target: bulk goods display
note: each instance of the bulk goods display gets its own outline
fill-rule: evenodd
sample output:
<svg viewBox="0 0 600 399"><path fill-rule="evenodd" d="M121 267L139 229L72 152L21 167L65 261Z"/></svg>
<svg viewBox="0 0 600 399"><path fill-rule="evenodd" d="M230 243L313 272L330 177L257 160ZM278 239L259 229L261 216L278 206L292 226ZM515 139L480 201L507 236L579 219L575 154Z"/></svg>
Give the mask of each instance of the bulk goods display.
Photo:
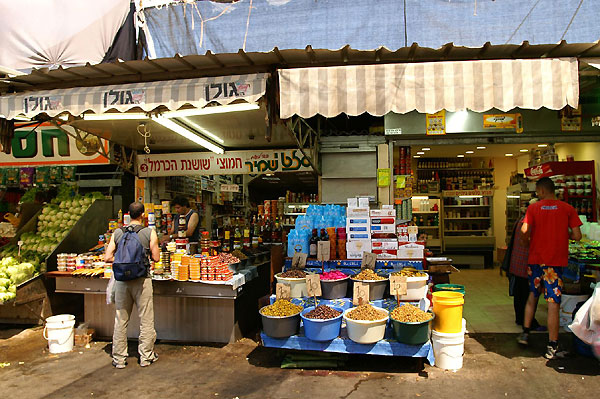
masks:
<svg viewBox="0 0 600 399"><path fill-rule="evenodd" d="M358 353L425 358L434 365L433 347L430 340L431 322L437 317L431 311L430 275L425 271L427 251L424 242L418 241L418 228L412 222L398 219L394 207L383 206L379 209L371 209L368 198L349 198L346 207L335 205L308 205L305 214L296 218L295 225L288 236L288 258L281 273L276 274L277 294L270 297L272 305L281 302L280 293L287 292L287 301L302 307L299 323L295 325L295 310L280 316L267 316L262 309L260 314L263 319L262 343L268 347L348 353ZM277 322L288 325L273 332L273 317L278 317ZM320 286L316 286L311 274L319 275ZM306 260L297 263L296 258ZM307 254L303 259L298 254Z"/></svg>

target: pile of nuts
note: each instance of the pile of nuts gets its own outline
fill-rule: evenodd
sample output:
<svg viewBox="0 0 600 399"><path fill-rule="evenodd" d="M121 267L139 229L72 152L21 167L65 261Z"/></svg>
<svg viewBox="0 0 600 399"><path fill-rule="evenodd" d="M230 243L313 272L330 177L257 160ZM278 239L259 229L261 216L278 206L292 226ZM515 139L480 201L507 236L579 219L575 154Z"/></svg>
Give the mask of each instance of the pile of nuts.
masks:
<svg viewBox="0 0 600 399"><path fill-rule="evenodd" d="M306 277L306 273L304 271L295 269L294 270L290 270L279 274L279 277L286 278L304 278Z"/></svg>
<svg viewBox="0 0 600 399"><path fill-rule="evenodd" d="M377 280L386 280L386 278L379 275L374 272L373 270L369 269L365 269L352 277L356 280L370 281Z"/></svg>
<svg viewBox="0 0 600 399"><path fill-rule="evenodd" d="M432 313L425 312L418 308L410 304L404 304L404 305L397 307L392 311L391 315L392 319L405 323L426 322L432 319L433 317Z"/></svg>
<svg viewBox="0 0 600 399"><path fill-rule="evenodd" d="M355 320L373 321L387 318L386 312L379 310L368 304L364 305L360 305L347 313L347 318Z"/></svg>
<svg viewBox="0 0 600 399"><path fill-rule="evenodd" d="M427 277L427 273L420 272L415 269L411 268L405 268L401 270L400 271L391 273L391 275L395 276L416 277Z"/></svg>
<svg viewBox="0 0 600 399"><path fill-rule="evenodd" d="M319 305L314 309L304 315L304 317L312 319L319 319L323 320L328 319L332 319L338 317L342 312L334 309L326 305Z"/></svg>
<svg viewBox="0 0 600 399"><path fill-rule="evenodd" d="M264 307L261 311L262 314L266 316L281 317L293 316L299 313L303 310L302 306L294 304L288 300L280 299L275 302L271 305Z"/></svg>
<svg viewBox="0 0 600 399"><path fill-rule="evenodd" d="M219 256L219 260L221 263L232 264L238 263L241 261L237 257L231 254L227 253L220 253Z"/></svg>

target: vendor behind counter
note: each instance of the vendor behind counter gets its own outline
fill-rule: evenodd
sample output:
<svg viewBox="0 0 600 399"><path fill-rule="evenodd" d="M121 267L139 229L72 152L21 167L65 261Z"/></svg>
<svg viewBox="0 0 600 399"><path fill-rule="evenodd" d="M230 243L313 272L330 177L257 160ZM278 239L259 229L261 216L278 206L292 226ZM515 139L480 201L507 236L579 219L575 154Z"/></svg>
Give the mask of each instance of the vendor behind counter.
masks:
<svg viewBox="0 0 600 399"><path fill-rule="evenodd" d="M163 242L178 238L180 216L184 216L186 225L185 236L189 241L191 243L196 243L199 241L200 219L198 212L190 208L190 204L186 197L176 196L171 202L177 215L173 219L173 227L169 231L169 235L163 238Z"/></svg>

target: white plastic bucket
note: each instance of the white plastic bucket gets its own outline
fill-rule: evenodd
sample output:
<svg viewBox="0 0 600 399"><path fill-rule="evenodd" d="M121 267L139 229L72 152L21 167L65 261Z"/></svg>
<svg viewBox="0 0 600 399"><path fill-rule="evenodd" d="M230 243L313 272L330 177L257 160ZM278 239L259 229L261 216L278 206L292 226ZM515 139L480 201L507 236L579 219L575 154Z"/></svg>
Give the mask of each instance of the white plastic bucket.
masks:
<svg viewBox="0 0 600 399"><path fill-rule="evenodd" d="M422 277L407 277L407 295L399 295L399 300L404 301L418 301L421 299L426 297L428 288L427 283L429 276Z"/></svg>
<svg viewBox="0 0 600 399"><path fill-rule="evenodd" d="M292 298L300 298L307 297L308 293L306 285L306 278L290 278L282 277L278 274L275 275L278 283L288 284L291 289L291 294L290 294Z"/></svg>
<svg viewBox="0 0 600 399"><path fill-rule="evenodd" d="M75 316L67 314L60 315L52 316L47 318L43 333L44 338L48 341L48 345L50 353L62 353L72 351L74 344L74 334Z"/></svg>
<svg viewBox="0 0 600 399"><path fill-rule="evenodd" d="M559 318L560 326L568 330L568 325L572 323L573 317L573 312L576 306L580 302L584 302L590 297L586 295L571 295L563 294L561 297L561 303L560 307Z"/></svg>
<svg viewBox="0 0 600 399"><path fill-rule="evenodd" d="M386 327L389 317L389 312L385 309L377 307L373 307L377 310L385 312L386 316L379 320L370 321L360 320L354 320L347 317L347 314L356 308L350 308L345 311L342 318L346 321L346 328L348 336L352 341L362 344L373 344L383 339L385 334Z"/></svg>
<svg viewBox="0 0 600 399"><path fill-rule="evenodd" d="M435 362L435 366L442 369L455 370L461 369L463 365L464 343L464 331L460 333L442 333L432 330L432 336L431 338L434 352Z"/></svg>

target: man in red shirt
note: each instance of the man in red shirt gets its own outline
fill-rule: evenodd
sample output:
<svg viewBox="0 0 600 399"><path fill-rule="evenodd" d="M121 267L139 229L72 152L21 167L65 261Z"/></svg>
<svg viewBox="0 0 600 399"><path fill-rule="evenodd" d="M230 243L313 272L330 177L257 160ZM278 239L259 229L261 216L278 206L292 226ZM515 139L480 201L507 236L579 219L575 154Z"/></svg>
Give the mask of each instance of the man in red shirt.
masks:
<svg viewBox="0 0 600 399"><path fill-rule="evenodd" d="M563 357L565 353L558 351L559 312L561 299L562 279L563 268L568 265L568 253L569 239L580 241L582 236L580 230L581 222L574 208L565 202L556 199L554 182L548 178L541 178L536 184L536 192L540 201L529 206L521 229L525 240L529 239L528 273L530 289L530 293L525 310L524 331L517 341L522 344L528 344L528 337L539 296L543 290L545 299L548 303L548 319L549 341L546 352L545 357L549 359Z"/></svg>

